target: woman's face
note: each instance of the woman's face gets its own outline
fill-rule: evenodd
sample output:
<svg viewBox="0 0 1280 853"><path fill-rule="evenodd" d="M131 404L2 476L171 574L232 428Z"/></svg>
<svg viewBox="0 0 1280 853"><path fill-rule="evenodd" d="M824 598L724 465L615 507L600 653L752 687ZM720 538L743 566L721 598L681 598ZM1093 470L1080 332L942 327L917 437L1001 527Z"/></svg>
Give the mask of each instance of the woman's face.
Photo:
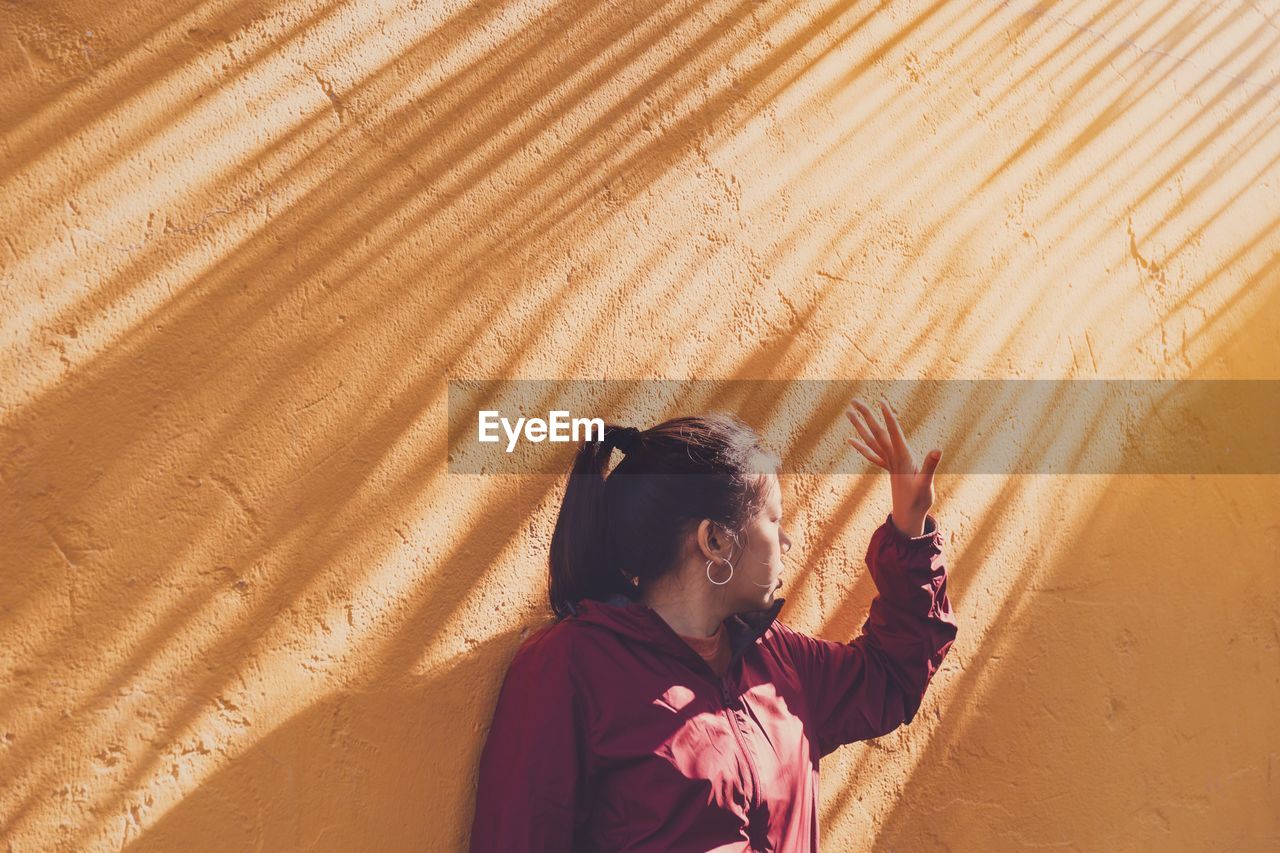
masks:
<svg viewBox="0 0 1280 853"><path fill-rule="evenodd" d="M764 609L772 603L781 587L784 557L793 543L784 531L780 482L776 474L767 474L767 498L763 507L745 529L743 537L743 549L733 561L735 568L732 579L726 587L736 599L742 602L741 610ZM727 572L727 567L712 564L712 577L719 581Z"/></svg>

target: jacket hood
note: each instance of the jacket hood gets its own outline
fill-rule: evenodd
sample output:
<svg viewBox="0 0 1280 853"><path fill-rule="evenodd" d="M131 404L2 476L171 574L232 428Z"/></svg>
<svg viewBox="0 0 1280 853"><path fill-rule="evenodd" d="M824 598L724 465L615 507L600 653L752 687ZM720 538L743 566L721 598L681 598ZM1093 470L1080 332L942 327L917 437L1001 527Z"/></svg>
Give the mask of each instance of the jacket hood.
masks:
<svg viewBox="0 0 1280 853"><path fill-rule="evenodd" d="M659 647L675 655L683 657L698 657L693 650L654 609L622 593L616 593L605 600L584 599L569 608L571 614L564 618L603 627L625 637ZM768 608L732 614L723 621L730 640L731 663L767 631L785 603L785 598L776 598Z"/></svg>

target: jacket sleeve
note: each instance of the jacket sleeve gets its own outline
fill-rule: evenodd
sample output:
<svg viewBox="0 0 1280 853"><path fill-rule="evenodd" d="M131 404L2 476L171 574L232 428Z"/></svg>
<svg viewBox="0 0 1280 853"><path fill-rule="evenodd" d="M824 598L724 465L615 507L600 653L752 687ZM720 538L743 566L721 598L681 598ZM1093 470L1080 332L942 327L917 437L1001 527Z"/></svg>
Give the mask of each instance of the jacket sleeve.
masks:
<svg viewBox="0 0 1280 853"><path fill-rule="evenodd" d="M928 515L923 536L909 538L894 527L891 514L872 536L865 558L877 591L859 637L845 644L808 636L783 624L781 633L789 648L807 702L820 757L844 744L884 735L915 718L929 683L956 637L957 625L947 594L947 576L942 550L942 538L935 517Z"/></svg>
<svg viewBox="0 0 1280 853"><path fill-rule="evenodd" d="M582 698L571 675L571 660L566 651L569 631L544 629L520 646L505 675L479 764L475 808L469 848L472 853L531 851L572 851L575 847L575 836L586 815L585 797L590 766Z"/></svg>

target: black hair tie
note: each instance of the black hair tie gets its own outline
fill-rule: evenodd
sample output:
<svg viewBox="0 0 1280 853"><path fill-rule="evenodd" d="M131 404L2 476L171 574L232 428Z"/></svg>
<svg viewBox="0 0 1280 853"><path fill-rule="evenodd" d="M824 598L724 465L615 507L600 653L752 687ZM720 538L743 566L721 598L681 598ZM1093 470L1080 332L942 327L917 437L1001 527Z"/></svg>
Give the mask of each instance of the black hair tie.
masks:
<svg viewBox="0 0 1280 853"><path fill-rule="evenodd" d="M610 436L612 440L613 445L625 454L629 454L635 451L640 445L641 433L638 428L627 426L613 431Z"/></svg>

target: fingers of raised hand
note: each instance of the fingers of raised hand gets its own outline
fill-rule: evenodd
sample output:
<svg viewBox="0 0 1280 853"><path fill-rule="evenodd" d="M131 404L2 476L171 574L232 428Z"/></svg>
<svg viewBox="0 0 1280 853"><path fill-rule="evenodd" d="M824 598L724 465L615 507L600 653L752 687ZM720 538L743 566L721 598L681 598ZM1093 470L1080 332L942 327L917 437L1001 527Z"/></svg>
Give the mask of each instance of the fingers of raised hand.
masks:
<svg viewBox="0 0 1280 853"><path fill-rule="evenodd" d="M880 401L881 408L884 414L893 450L893 454L899 462L908 467L913 472L919 470L913 454L892 408L882 397Z"/></svg>
<svg viewBox="0 0 1280 853"><path fill-rule="evenodd" d="M887 461L892 447L890 440L875 418L872 412L861 399L855 397L852 401L850 407L846 409L846 414L864 440L879 456Z"/></svg>
<svg viewBox="0 0 1280 853"><path fill-rule="evenodd" d="M888 469L888 463L873 451L864 443L849 436L845 441L852 446L867 459L875 464Z"/></svg>

